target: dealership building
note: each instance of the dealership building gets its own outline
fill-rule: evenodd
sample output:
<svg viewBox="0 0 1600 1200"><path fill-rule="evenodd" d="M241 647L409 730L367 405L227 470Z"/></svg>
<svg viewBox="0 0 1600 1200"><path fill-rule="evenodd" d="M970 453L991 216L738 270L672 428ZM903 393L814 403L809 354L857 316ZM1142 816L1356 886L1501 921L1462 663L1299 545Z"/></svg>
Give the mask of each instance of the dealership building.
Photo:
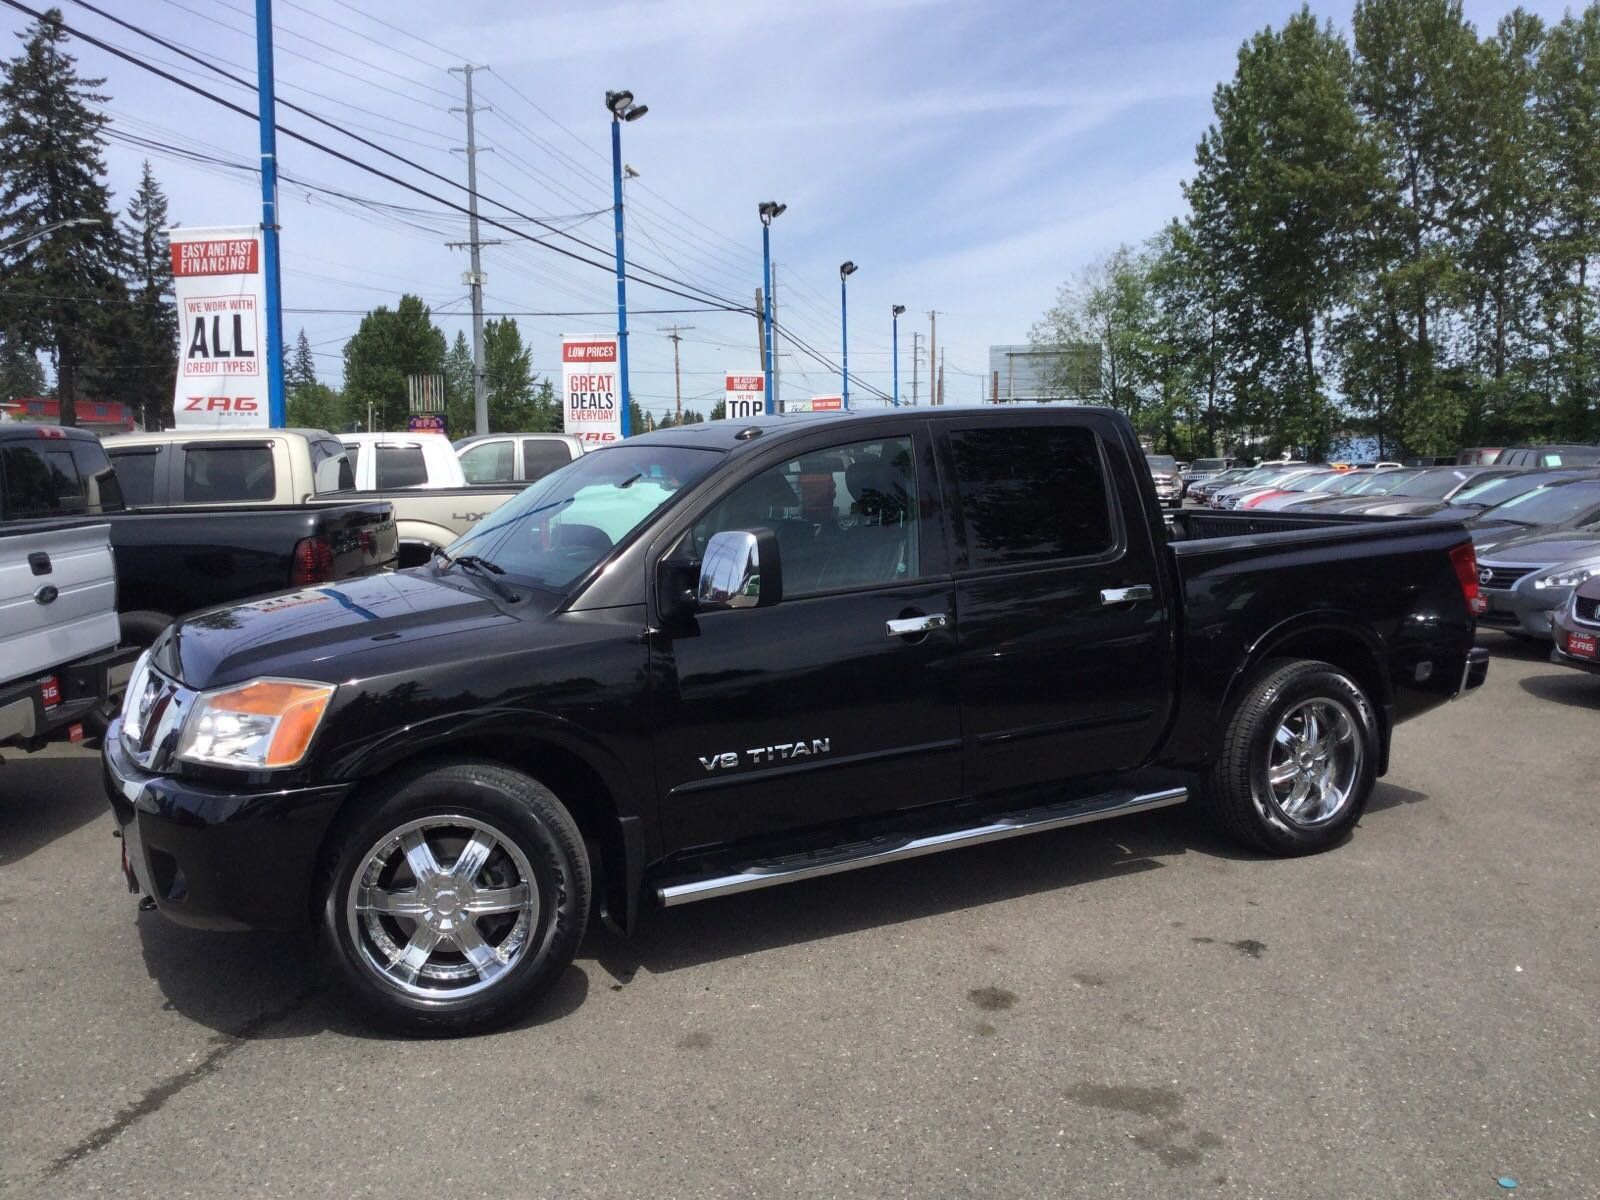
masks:
<svg viewBox="0 0 1600 1200"><path fill-rule="evenodd" d="M1056 347L1048 347L1031 344L993 345L989 348L988 381L985 398L994 403L1055 401L1073 403L1090 402L1098 392L1100 362L1099 347L1091 343L1074 343Z"/></svg>

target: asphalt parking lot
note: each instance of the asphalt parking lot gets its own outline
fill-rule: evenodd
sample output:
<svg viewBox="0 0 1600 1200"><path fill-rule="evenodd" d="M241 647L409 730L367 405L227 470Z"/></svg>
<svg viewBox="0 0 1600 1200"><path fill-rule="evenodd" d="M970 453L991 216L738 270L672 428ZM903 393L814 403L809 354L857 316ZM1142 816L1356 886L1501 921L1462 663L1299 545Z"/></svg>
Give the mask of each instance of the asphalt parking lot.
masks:
<svg viewBox="0 0 1600 1200"><path fill-rule="evenodd" d="M597 933L546 1003L517 1028L480 1038L418 1042L380 1038L347 1015L295 938L193 933L137 910L122 884L93 752L80 749L11 758L0 773L0 1187L4 1196L969 1196L1490 1197L1511 1177L1519 1197L1600 1195L1600 737L1600 679L1548 665L1542 652L1489 634L1495 657L1484 691L1401 729L1393 769L1352 840L1322 857L1280 862L1239 853L1186 810L1163 812L672 910L627 944Z"/></svg>

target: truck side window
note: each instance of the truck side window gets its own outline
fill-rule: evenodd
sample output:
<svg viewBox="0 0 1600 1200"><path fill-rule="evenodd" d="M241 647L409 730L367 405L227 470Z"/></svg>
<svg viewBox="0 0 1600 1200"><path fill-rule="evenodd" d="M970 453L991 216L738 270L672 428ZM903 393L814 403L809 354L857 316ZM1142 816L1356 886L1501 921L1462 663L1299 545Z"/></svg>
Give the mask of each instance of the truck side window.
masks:
<svg viewBox="0 0 1600 1200"><path fill-rule="evenodd" d="M126 503L133 506L148 506L155 503L155 479L158 466L162 461L162 446L147 446L114 451L110 454Z"/></svg>
<svg viewBox="0 0 1600 1200"><path fill-rule="evenodd" d="M332 440L315 439L309 443L309 455L313 470L313 484L315 493L354 489L354 475L342 444Z"/></svg>
<svg viewBox="0 0 1600 1200"><path fill-rule="evenodd" d="M462 451L459 457L465 478L469 484L491 484L511 481L515 474L514 457L515 443L509 439L498 439L473 445Z"/></svg>
<svg viewBox="0 0 1600 1200"><path fill-rule="evenodd" d="M375 486L377 490L399 489L423 486L429 481L422 446L389 446L380 444L375 447Z"/></svg>
<svg viewBox="0 0 1600 1200"><path fill-rule="evenodd" d="M911 439L902 437L855 443L811 452L774 467L739 486L695 525L692 532L697 556L715 532L766 527L778 536L786 598L848 588L865 588L920 578L916 471Z"/></svg>
<svg viewBox="0 0 1600 1200"><path fill-rule="evenodd" d="M526 438L522 440L523 458L523 470L521 478L527 481L536 481L572 461L571 451L567 443L553 439L536 439Z"/></svg>
<svg viewBox="0 0 1600 1200"><path fill-rule="evenodd" d="M8 516L16 518L53 516L84 512L85 505L78 472L69 449L63 446L46 448L30 445L14 445L4 449L5 508Z"/></svg>
<svg viewBox="0 0 1600 1200"><path fill-rule="evenodd" d="M70 441L69 445L74 463L81 478L84 501L88 511L95 514L122 510L125 506L120 482L104 450L98 441Z"/></svg>
<svg viewBox="0 0 1600 1200"><path fill-rule="evenodd" d="M1113 534L1107 491L1096 436L1087 428L1063 426L1001 427L952 431L950 437L970 565L975 569L1097 555L1112 548Z"/></svg>
<svg viewBox="0 0 1600 1200"><path fill-rule="evenodd" d="M184 449L184 502L215 503L269 501L275 497L276 488L271 446L267 445L253 446L207 446L203 444L190 444Z"/></svg>

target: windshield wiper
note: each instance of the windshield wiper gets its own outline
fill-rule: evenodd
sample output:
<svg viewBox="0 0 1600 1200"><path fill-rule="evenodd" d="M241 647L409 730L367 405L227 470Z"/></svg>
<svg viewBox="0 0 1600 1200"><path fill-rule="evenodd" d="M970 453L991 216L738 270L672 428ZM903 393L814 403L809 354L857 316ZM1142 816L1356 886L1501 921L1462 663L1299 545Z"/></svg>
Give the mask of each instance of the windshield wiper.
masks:
<svg viewBox="0 0 1600 1200"><path fill-rule="evenodd" d="M520 598L519 594L494 577L505 574L504 568L479 556L471 554L452 556L441 548L434 548L433 557L444 560L446 570L452 566L459 566L465 571L482 579L495 593L508 602L517 602Z"/></svg>

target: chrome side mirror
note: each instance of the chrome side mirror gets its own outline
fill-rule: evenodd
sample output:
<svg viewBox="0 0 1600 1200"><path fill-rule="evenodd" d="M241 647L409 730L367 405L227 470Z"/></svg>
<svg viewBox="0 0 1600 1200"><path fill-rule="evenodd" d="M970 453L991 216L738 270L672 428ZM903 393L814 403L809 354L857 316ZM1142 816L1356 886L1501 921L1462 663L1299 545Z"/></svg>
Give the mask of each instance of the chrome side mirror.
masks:
<svg viewBox="0 0 1600 1200"><path fill-rule="evenodd" d="M703 555L696 592L697 605L705 610L739 609L771 606L781 600L781 574L776 536L769 529L718 532L710 538Z"/></svg>

